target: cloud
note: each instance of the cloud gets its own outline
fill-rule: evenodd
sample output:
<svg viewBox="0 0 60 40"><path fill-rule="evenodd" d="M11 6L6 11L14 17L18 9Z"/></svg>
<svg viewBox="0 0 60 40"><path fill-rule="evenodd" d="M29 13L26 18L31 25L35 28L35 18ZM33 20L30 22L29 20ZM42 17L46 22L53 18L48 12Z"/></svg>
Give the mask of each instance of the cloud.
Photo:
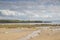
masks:
<svg viewBox="0 0 60 40"><path fill-rule="evenodd" d="M25 20L26 19L39 20L56 20L54 19L59 20L60 20L60 1L58 0L35 0L31 1L33 0L27 0L29 1L25 0L21 1L23 0L16 1L18 0L14 1L15 0L11 1L13 0L10 1L6 0L7 1L2 0L4 1L0 1L0 16L3 17L8 18L6 17L10 18L14 17L12 18L23 19Z"/></svg>
<svg viewBox="0 0 60 40"><path fill-rule="evenodd" d="M25 14L20 12L8 10L0 10L0 19L20 19L18 18L23 19L23 15L25 18Z"/></svg>
<svg viewBox="0 0 60 40"><path fill-rule="evenodd" d="M8 16L11 15L16 16L16 12L8 10L0 10L1 14L4 15Z"/></svg>
<svg viewBox="0 0 60 40"><path fill-rule="evenodd" d="M0 14L3 15L8 16L12 15L13 16L24 15L26 14L18 12L17 11L5 10L0 10Z"/></svg>

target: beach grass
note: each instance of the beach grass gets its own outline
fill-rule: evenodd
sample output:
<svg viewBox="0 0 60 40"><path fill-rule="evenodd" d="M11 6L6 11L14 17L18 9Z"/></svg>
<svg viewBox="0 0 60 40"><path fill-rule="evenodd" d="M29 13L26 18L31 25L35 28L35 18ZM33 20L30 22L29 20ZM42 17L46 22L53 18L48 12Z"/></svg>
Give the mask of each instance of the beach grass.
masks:
<svg viewBox="0 0 60 40"><path fill-rule="evenodd" d="M43 26L41 27L48 26L52 26L53 27L60 26L60 23L59 25L55 24L54 25L50 24L31 24L33 25L29 24L24 25L26 24L10 24L12 25L8 24L0 24L0 28L34 28L39 27Z"/></svg>

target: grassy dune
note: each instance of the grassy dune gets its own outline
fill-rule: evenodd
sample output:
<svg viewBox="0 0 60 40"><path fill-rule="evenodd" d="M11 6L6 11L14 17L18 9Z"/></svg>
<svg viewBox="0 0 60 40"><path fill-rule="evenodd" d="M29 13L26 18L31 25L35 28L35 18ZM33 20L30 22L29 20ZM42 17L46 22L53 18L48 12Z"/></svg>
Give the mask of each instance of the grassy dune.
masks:
<svg viewBox="0 0 60 40"><path fill-rule="evenodd" d="M33 25L29 24L24 25L26 24L0 24L0 28L34 28L39 27L43 26L41 27L48 26L54 26L52 27L60 26L60 23L59 25L57 24L31 24Z"/></svg>

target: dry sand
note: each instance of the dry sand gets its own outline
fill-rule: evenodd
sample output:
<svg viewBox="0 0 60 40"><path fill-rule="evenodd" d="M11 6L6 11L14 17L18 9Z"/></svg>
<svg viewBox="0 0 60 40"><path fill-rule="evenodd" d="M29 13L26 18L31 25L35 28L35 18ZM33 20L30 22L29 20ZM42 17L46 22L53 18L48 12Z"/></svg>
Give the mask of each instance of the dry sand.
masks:
<svg viewBox="0 0 60 40"><path fill-rule="evenodd" d="M2 30L0 27L0 40L56 40L60 40L60 29L58 30L54 29L52 30L48 28L44 28L46 29L42 28L37 30L27 29L6 29L2 28ZM34 36L35 35L37 36ZM29 38L30 39L28 39L28 38Z"/></svg>
<svg viewBox="0 0 60 40"><path fill-rule="evenodd" d="M29 40L60 40L60 30L54 30L56 31L52 30L46 29L48 30L44 30L38 35L40 36L37 36Z"/></svg>
<svg viewBox="0 0 60 40"><path fill-rule="evenodd" d="M31 31L29 31L25 30L27 31L23 30L20 32L21 31L17 32L19 30L21 29L19 29L15 32L11 32L12 30L16 30L14 29L0 29L0 40L16 40L21 38L33 32Z"/></svg>

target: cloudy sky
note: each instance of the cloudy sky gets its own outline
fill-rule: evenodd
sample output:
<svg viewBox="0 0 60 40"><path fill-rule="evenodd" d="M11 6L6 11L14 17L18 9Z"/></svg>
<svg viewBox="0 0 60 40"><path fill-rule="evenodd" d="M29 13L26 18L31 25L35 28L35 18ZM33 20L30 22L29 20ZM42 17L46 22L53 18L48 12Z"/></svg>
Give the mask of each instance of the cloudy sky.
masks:
<svg viewBox="0 0 60 40"><path fill-rule="evenodd" d="M0 0L0 19L13 19L26 20L60 20L60 0Z"/></svg>

